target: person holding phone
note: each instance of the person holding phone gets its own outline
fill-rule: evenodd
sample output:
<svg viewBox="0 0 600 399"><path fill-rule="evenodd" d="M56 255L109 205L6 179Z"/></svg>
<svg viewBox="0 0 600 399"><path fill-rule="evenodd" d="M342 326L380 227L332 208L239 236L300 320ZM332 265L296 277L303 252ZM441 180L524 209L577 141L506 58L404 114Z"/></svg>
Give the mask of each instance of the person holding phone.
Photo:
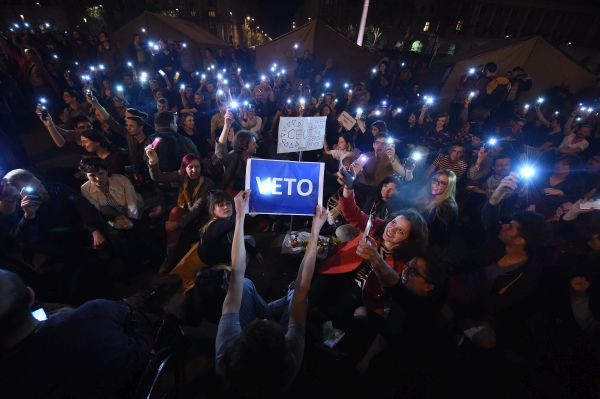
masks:
<svg viewBox="0 0 600 399"><path fill-rule="evenodd" d="M24 169L14 169L4 176L4 182L14 187L13 193L19 193L13 198L17 205L2 211L9 212L6 216L10 235L18 245L17 254L31 266L31 273L39 276L35 287L47 301L69 303L96 296L106 273L106 257L101 261L107 247L107 241L105 237L104 222L94 207L80 195L63 184L50 182L42 182L32 173Z"/></svg>
<svg viewBox="0 0 600 399"><path fill-rule="evenodd" d="M360 257L356 252L360 242L366 239L365 234L373 239L378 252L396 275L400 274L410 259L427 247L429 233L426 222L415 209L405 209L391 215L386 219L373 218L371 231L366 231L369 216L357 206L353 191L346 185L343 175L339 174L340 180L344 185L340 192L339 206L342 214L349 224L361 232L356 238L340 245L331 256L322 263L318 270L311 298L316 307L334 320L348 322L353 318L365 318L369 312L383 317L389 305L389 301L378 276L373 270L370 264Z"/></svg>

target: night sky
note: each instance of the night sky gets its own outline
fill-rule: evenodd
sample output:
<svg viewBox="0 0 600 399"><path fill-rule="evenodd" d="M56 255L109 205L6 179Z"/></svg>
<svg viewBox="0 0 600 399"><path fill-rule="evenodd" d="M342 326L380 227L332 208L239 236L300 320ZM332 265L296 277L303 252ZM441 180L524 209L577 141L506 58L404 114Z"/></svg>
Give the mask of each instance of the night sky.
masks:
<svg viewBox="0 0 600 399"><path fill-rule="evenodd" d="M291 24L293 20L295 12L302 7L303 1L301 0L262 0L255 2L256 12L256 19L260 26L264 26L263 30L273 38L277 37L291 30ZM297 21L297 26L299 25L299 21Z"/></svg>

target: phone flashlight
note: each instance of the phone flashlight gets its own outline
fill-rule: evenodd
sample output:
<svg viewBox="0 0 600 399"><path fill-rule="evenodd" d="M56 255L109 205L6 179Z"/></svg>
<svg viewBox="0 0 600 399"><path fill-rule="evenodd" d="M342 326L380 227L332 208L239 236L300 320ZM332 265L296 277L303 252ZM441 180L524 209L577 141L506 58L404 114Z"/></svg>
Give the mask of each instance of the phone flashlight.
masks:
<svg viewBox="0 0 600 399"><path fill-rule="evenodd" d="M360 108L357 108L356 113L356 115L360 117L361 116L363 112L362 108L358 107Z"/></svg>
<svg viewBox="0 0 600 399"><path fill-rule="evenodd" d="M381 105L385 107L386 105L387 107L387 101L386 100L382 100L381 103Z"/></svg>
<svg viewBox="0 0 600 399"><path fill-rule="evenodd" d="M266 76L264 75L265 74L261 75L261 81L265 81L266 80Z"/></svg>
<svg viewBox="0 0 600 399"><path fill-rule="evenodd" d="M161 69L159 69L158 72L162 77L166 76L166 73Z"/></svg>
<svg viewBox="0 0 600 399"><path fill-rule="evenodd" d="M472 90L469 94L469 98L471 99L475 97L475 92L473 91Z"/></svg>
<svg viewBox="0 0 600 399"><path fill-rule="evenodd" d="M401 113L402 112L402 108L397 108L396 111L397 113Z"/></svg>
<svg viewBox="0 0 600 399"><path fill-rule="evenodd" d="M286 104L291 104L292 101L289 97L286 102L288 103Z"/></svg>
<svg viewBox="0 0 600 399"><path fill-rule="evenodd" d="M468 74L470 75L474 75L476 71L477 70L473 67L470 67L468 70Z"/></svg>
<svg viewBox="0 0 600 399"><path fill-rule="evenodd" d="M530 107L531 106L527 103L525 104L524 105L524 110L528 110Z"/></svg>
<svg viewBox="0 0 600 399"><path fill-rule="evenodd" d="M183 48L187 48L187 43L184 42L181 44Z"/></svg>
<svg viewBox="0 0 600 399"><path fill-rule="evenodd" d="M284 74L282 75L286 74L286 71L283 67L281 70L281 74Z"/></svg>
<svg viewBox="0 0 600 399"><path fill-rule="evenodd" d="M202 73L204 74L201 74L201 79L206 79L206 74Z"/></svg>
<svg viewBox="0 0 600 399"><path fill-rule="evenodd" d="M542 97L538 97L536 101L539 105L540 104L544 103L545 99Z"/></svg>
<svg viewBox="0 0 600 399"><path fill-rule="evenodd" d="M376 116L380 116L381 114L382 113L378 110L376 110L375 113Z"/></svg>
<svg viewBox="0 0 600 399"><path fill-rule="evenodd" d="M250 84L247 83L243 86L247 89L250 89Z"/></svg>
<svg viewBox="0 0 600 399"><path fill-rule="evenodd" d="M433 104L434 100L432 97L428 97L425 101L427 105L429 105Z"/></svg>
<svg viewBox="0 0 600 399"><path fill-rule="evenodd" d="M519 170L519 175L522 179L527 180L529 180L534 177L536 172L534 167L530 165L523 165Z"/></svg>
<svg viewBox="0 0 600 399"><path fill-rule="evenodd" d="M98 67L100 70L104 70L105 68L106 67L102 64L99 64Z"/></svg>
<svg viewBox="0 0 600 399"><path fill-rule="evenodd" d="M349 86L349 85L346 81L343 85L344 88L348 88Z"/></svg>
<svg viewBox="0 0 600 399"><path fill-rule="evenodd" d="M415 151L411 154L410 158L414 161L416 162L421 160L423 157L422 153L418 151Z"/></svg>
<svg viewBox="0 0 600 399"><path fill-rule="evenodd" d="M325 82L324 86L327 88L331 87L330 86L330 82Z"/></svg>
<svg viewBox="0 0 600 399"><path fill-rule="evenodd" d="M390 145L394 144L394 139L390 137L389 136L386 140L386 144Z"/></svg>
<svg viewBox="0 0 600 399"><path fill-rule="evenodd" d="M377 73L377 69L376 68L372 68L372 72L371 70L372 74L376 74Z"/></svg>
<svg viewBox="0 0 600 399"><path fill-rule="evenodd" d="M302 97L299 99L299 103L303 106L304 106L306 101L304 97Z"/></svg>
<svg viewBox="0 0 600 399"><path fill-rule="evenodd" d="M222 89L218 89L217 91L217 95L218 95L220 96L224 94L223 90Z"/></svg>
<svg viewBox="0 0 600 399"><path fill-rule="evenodd" d="M130 61L128 61L127 64L128 67L132 68L133 67L133 63Z"/></svg>
<svg viewBox="0 0 600 399"><path fill-rule="evenodd" d="M296 42L293 47L295 48L293 49L298 49L299 47L299 46Z"/></svg>
<svg viewBox="0 0 600 399"><path fill-rule="evenodd" d="M180 84L180 88L181 90L185 90L186 87L185 84L181 83L183 84Z"/></svg>
<svg viewBox="0 0 600 399"><path fill-rule="evenodd" d="M497 143L497 139L493 137L489 139L487 143L491 146L495 146Z"/></svg>
<svg viewBox="0 0 600 399"><path fill-rule="evenodd" d="M239 103L237 101L233 100L234 101L230 101L229 106L230 109L238 109L239 105Z"/></svg>
<svg viewBox="0 0 600 399"><path fill-rule="evenodd" d="M124 90L124 89L122 85L118 85L117 84L116 89L119 92L123 92Z"/></svg>

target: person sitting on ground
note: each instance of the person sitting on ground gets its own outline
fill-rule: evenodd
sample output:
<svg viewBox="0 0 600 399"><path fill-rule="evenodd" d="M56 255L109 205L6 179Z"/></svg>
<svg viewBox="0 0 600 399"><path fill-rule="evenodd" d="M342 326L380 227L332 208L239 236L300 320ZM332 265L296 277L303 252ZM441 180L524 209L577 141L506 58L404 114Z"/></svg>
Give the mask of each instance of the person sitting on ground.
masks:
<svg viewBox="0 0 600 399"><path fill-rule="evenodd" d="M63 100L67 106L61 115L61 119L64 125L69 123L72 118L79 116L85 116L89 115L89 106L86 102L78 103L77 95L74 91L70 90L65 90L63 93Z"/></svg>
<svg viewBox="0 0 600 399"><path fill-rule="evenodd" d="M388 176L380 183L378 187L374 187L355 182L353 187L357 196L361 198L361 209L366 213L372 215L376 218L384 220L398 209L398 202L396 201L399 193L398 190L402 183L400 180L393 176Z"/></svg>
<svg viewBox="0 0 600 399"><path fill-rule="evenodd" d="M356 254L356 249L363 236L357 236L352 240L344 243L328 258L319 267L311 298L317 307L336 321L347 322L353 318L365 318L369 311L382 317L389 306L389 298L385 293L377 274L373 272L372 268ZM408 261L427 246L429 232L425 220L415 209L406 209L390 215L386 220L374 218L369 235L375 239L377 250L394 271L399 275ZM354 192L344 184L340 197L339 204L343 217L364 235L369 216L359 209L355 201ZM339 182L344 183L342 176Z"/></svg>
<svg viewBox="0 0 600 399"><path fill-rule="evenodd" d="M293 290L285 298L267 305L257 292L250 280L244 279L246 264L246 253L244 243L244 226L245 210L251 194L248 190L239 193L235 198L236 223L232 247L232 270L228 290L223 305L217 333L215 355L218 374L223 376L229 389L236 394L252 398L266 398L274 396L291 385L302 364L309 292L314 271L317 252L317 242L320 230L326 219L326 210L318 205L313 218L310 239L298 271ZM279 319L280 323L263 319L269 317ZM276 310L282 311L283 315L275 314ZM285 331L280 324L285 324Z"/></svg>
<svg viewBox="0 0 600 399"><path fill-rule="evenodd" d="M468 169L468 165L462 158L464 154L464 145L461 143L453 143L448 149L447 154L439 154L433 162L426 172L426 176L430 176L433 172L441 170L451 170L459 181Z"/></svg>
<svg viewBox="0 0 600 399"><path fill-rule="evenodd" d="M402 178L406 181L411 181L413 178L412 170L404 167L395 152L395 144L388 141L394 141L393 137L380 134L375 137L373 144L373 152L368 153L366 162L359 172L360 177L358 181L371 186L378 186L387 176L396 175Z"/></svg>
<svg viewBox="0 0 600 399"><path fill-rule="evenodd" d="M561 154L579 154L586 150L590 144L588 140L592 131L592 126L588 124L583 124L575 129L572 127L574 118L572 115L565 125L564 132L565 132L565 136L559 145L556 151Z"/></svg>
<svg viewBox="0 0 600 399"><path fill-rule="evenodd" d="M215 145L215 155L220 159L224 166L225 172L223 183L223 189L232 196L236 195L237 193L245 188L246 168L247 160L256 153L258 146L256 142L257 138L255 134L249 131L241 131L237 132L233 140L233 151L227 152L228 135L231 127L234 121L234 117L231 111L226 111L224 118L224 125L221 133Z"/></svg>
<svg viewBox="0 0 600 399"><path fill-rule="evenodd" d="M346 133L339 135L337 140L337 144L331 150L329 147L325 139L323 149L324 154L329 155L334 159L341 162L345 158L350 156L353 160L358 156L359 152L352 144L352 138L350 134Z"/></svg>
<svg viewBox="0 0 600 399"><path fill-rule="evenodd" d="M81 186L81 193L104 217L112 221L119 228L127 229L133 225L131 219L136 220L140 218L143 207L143 202L141 196L137 194L131 182L127 177L122 175L109 173L102 159L95 157L90 157L81 159L79 167L80 171L86 175L88 181Z"/></svg>
<svg viewBox="0 0 600 399"><path fill-rule="evenodd" d="M209 221L200 229L200 243L198 247L198 257L207 265L211 266L231 264L231 246L236 217L231 197L225 192L220 190L215 190L209 193L208 208Z"/></svg>
<svg viewBox="0 0 600 399"><path fill-rule="evenodd" d="M60 301L67 303L94 295L98 277L103 266L98 264L99 254L89 249L104 250L105 244L104 223L96 210L83 198L62 184L47 182L43 183L29 171L22 169L9 171L3 179L15 188L15 192L21 194L10 201L10 206L0 207L8 219L10 236L19 244L21 258L43 277L35 281L35 287L47 300Z"/></svg>
<svg viewBox="0 0 600 399"><path fill-rule="evenodd" d="M501 224L498 205L518 188L518 178L511 175L505 177L485 205L481 214L483 224L486 230L486 241L475 261L479 268L474 272L464 274L453 280L451 294L453 309L459 316L466 336L484 348L493 348L498 341L518 339L523 330L517 326L523 326L527 316L531 310L531 297L538 284L542 267L536 256L538 249L549 241L551 234L550 228L542 215L529 211L514 213L510 222Z"/></svg>
<svg viewBox="0 0 600 399"><path fill-rule="evenodd" d="M454 345L450 335L444 325L440 311L446 298L447 278L442 268L429 254L420 254L409 261L407 266L400 275L393 270L378 253L372 239L360 243L357 249L357 254L372 265L386 291L390 294L392 301L390 312L380 332L376 336L368 350L357 364L356 369L359 374L365 373L374 362L375 374L386 373L385 366L402 355L403 363L397 366L407 370L401 375L409 375L417 369L429 373L433 372L440 376L448 373L448 369L440 365L447 365L449 348ZM421 350L424 345L429 348L425 353ZM391 389L389 384L381 390ZM378 379L374 375L370 378Z"/></svg>
<svg viewBox="0 0 600 399"><path fill-rule="evenodd" d="M206 206L207 194L215 185L209 178L204 176L199 157L193 154L188 154L183 157L178 171L163 172L159 164L160 159L153 146L149 145L145 149L148 161L150 176L154 182L177 183L179 190L177 201L177 206L171 209L168 220L165 224L165 229L167 233L167 246L165 259L160 269L159 273L166 273L174 267L178 259L188 250L191 243L197 239L196 233L201 225Z"/></svg>
<svg viewBox="0 0 600 399"><path fill-rule="evenodd" d="M160 111L157 115L154 121L156 133L149 137L149 143L157 142L154 149L161 161L161 170L165 172L171 172L179 170L180 160L187 154L199 155L198 151L195 145L189 138L177 133L177 124L175 114L169 111Z"/></svg>
<svg viewBox="0 0 600 399"><path fill-rule="evenodd" d="M505 154L499 154L494 157L492 163L492 174L479 186L473 185L467 186L467 189L474 192L485 195L489 199L492 193L496 190L502 179L506 177L510 174L512 162L510 157ZM472 166L469 170L469 174L471 174Z"/></svg>
<svg viewBox="0 0 600 399"><path fill-rule="evenodd" d="M145 324L143 328L135 321L141 319L125 302L94 299L74 309L68 308L50 315L46 321L40 321L32 316L32 307L35 301L35 292L14 273L0 269L0 351L2 358L0 365L0 390L5 398L53 398L78 397L83 398L133 397L137 380L150 360L154 330Z"/></svg>
<svg viewBox="0 0 600 399"><path fill-rule="evenodd" d="M431 184L424 187L417 204L421 213L427 221L430 233L429 240L430 247L446 248L455 231L458 220L458 206L455 199L457 177L454 172L445 168L434 173L431 179Z"/></svg>

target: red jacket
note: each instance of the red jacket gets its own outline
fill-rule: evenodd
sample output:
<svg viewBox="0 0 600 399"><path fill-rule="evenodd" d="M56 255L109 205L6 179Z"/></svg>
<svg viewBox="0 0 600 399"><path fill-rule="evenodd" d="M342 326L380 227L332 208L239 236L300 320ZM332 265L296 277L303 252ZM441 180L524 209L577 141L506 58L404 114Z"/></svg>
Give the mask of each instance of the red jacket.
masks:
<svg viewBox="0 0 600 399"><path fill-rule="evenodd" d="M358 268L364 260L356 254L356 250L362 237L362 234L354 239L342 244L337 248L336 252L322 263L318 270L318 274L339 274L352 272ZM363 301L366 306L371 310L381 315L385 306L388 297L375 272L372 269L368 276L362 291ZM353 193L346 199L340 192L339 199L340 209L344 217L348 223L362 232L364 232L369 216L362 211L357 205ZM385 221L375 217L370 235L379 246L383 238L375 233L377 229ZM401 273L406 264L395 262L393 256L389 256L384 259L397 273Z"/></svg>

